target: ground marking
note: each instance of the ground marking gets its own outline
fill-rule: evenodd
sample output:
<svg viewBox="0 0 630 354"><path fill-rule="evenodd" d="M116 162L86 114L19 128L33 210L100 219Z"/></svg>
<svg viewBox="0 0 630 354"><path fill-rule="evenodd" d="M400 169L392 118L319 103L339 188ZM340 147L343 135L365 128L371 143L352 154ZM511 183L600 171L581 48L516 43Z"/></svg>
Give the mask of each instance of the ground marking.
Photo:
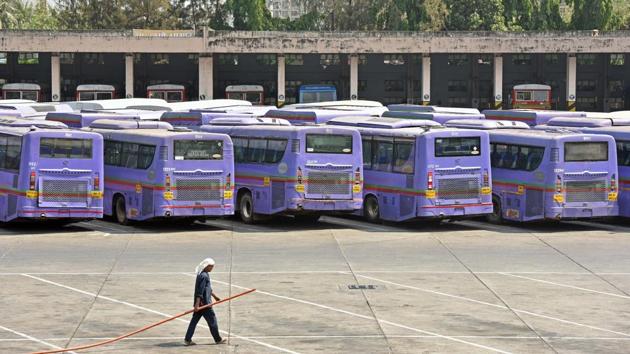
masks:
<svg viewBox="0 0 630 354"><path fill-rule="evenodd" d="M127 302L109 297L92 293L75 288L65 285L28 274L24 273L23 276L30 278L52 285L83 294L88 296L95 297L112 302L128 306L137 309L159 315L163 317L173 317L171 315ZM233 337L258 344L265 347L287 353L297 354L297 352L252 339L249 339L232 333L228 333L225 331L220 331L226 334ZM188 323L186 320L180 318L176 319L181 322ZM208 328L207 326L199 324L201 327Z"/></svg>
<svg viewBox="0 0 630 354"><path fill-rule="evenodd" d="M532 281L543 283L556 286L569 288L588 292L615 297L626 299L630 299L630 296L617 294L606 292L594 290L592 289L575 286L549 281L528 277L509 273L500 273L498 274L514 277Z"/></svg>
<svg viewBox="0 0 630 354"><path fill-rule="evenodd" d="M0 329L1 329L19 336L24 338L25 341L33 341L47 346L54 349L63 349L63 348L53 344L49 343L46 341L39 339L36 338L21 332L16 331L0 325ZM68 353L72 353L76 354L77 353L71 351Z"/></svg>

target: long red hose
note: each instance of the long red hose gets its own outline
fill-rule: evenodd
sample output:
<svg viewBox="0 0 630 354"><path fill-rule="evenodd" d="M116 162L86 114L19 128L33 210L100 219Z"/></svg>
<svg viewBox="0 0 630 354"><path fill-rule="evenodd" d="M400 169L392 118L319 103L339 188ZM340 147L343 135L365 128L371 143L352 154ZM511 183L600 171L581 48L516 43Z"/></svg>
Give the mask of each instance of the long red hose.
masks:
<svg viewBox="0 0 630 354"><path fill-rule="evenodd" d="M76 347L53 350L49 351L43 351L32 353L33 354L44 354L61 353L71 351L77 351L101 346L119 341L123 339L145 331L173 320L191 313L195 311L192 309L163 320L159 321L118 337L95 343ZM256 289L250 289L250 290L243 292L222 300L200 307L199 311L234 299L256 291Z"/></svg>

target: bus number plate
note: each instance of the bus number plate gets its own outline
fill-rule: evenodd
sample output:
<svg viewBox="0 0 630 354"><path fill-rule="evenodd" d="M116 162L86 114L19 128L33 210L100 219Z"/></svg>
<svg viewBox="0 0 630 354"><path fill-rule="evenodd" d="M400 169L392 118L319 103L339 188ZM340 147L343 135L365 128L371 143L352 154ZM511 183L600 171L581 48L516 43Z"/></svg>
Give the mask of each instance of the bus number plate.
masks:
<svg viewBox="0 0 630 354"><path fill-rule="evenodd" d="M435 190L427 190L425 195L426 197L426 198L430 199L434 199L436 197L436 193Z"/></svg>
<svg viewBox="0 0 630 354"><path fill-rule="evenodd" d="M270 177L264 177L263 180L263 186L269 186L270 184Z"/></svg>
<svg viewBox="0 0 630 354"><path fill-rule="evenodd" d="M103 197L103 192L101 191L92 191L91 194L91 198L96 199L102 199Z"/></svg>
<svg viewBox="0 0 630 354"><path fill-rule="evenodd" d="M304 193L305 189L303 184L299 184L295 186L296 192L300 193Z"/></svg>
<svg viewBox="0 0 630 354"><path fill-rule="evenodd" d="M165 200L173 200L173 192L164 192L163 196Z"/></svg>
<svg viewBox="0 0 630 354"><path fill-rule="evenodd" d="M481 187L483 188L481 190L482 194L486 195L491 194L491 188L489 187Z"/></svg>
<svg viewBox="0 0 630 354"><path fill-rule="evenodd" d="M361 185L355 184L353 187L353 193L360 193L361 191Z"/></svg>
<svg viewBox="0 0 630 354"><path fill-rule="evenodd" d="M38 196L38 192L36 191L27 191L26 193L26 197L30 199L36 199Z"/></svg>
<svg viewBox="0 0 630 354"><path fill-rule="evenodd" d="M225 190L224 193L224 199L232 199L233 195L233 192L230 190Z"/></svg>

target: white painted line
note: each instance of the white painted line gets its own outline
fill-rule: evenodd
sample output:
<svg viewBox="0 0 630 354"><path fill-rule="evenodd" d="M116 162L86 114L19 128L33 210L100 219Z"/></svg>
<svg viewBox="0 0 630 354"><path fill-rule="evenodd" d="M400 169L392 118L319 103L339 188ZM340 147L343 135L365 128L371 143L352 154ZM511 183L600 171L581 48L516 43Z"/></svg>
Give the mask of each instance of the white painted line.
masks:
<svg viewBox="0 0 630 354"><path fill-rule="evenodd" d="M49 343L48 342L31 336L21 332L16 331L0 325L0 329L1 329L19 336L25 339L26 340L36 342L44 345L51 348L56 349L63 349L63 348L53 344ZM76 354L75 352L69 351L69 353L73 353Z"/></svg>
<svg viewBox="0 0 630 354"><path fill-rule="evenodd" d="M93 297L128 306L136 309L166 317L173 317L171 315L127 302L109 297L92 293L68 286L28 274L21 274L24 276L30 278L52 285ZM249 339L238 335L221 330L223 333L235 338L258 344L265 347L287 353L297 354L297 352L253 339ZM188 323L188 321L178 318L177 320L181 322ZM201 325L203 327L207 328L207 326Z"/></svg>
<svg viewBox="0 0 630 354"><path fill-rule="evenodd" d="M464 301L476 303L482 305L489 306L502 309L509 310L506 306L500 305L465 297L417 287L398 283L372 277L357 274L357 277L360 277L383 283L428 293L439 295ZM530 315L536 317L543 318L563 323L605 332L621 335L626 337L630 337L630 334L622 332L607 329L599 327L562 319L555 317L513 308L511 309L516 312Z"/></svg>
<svg viewBox="0 0 630 354"><path fill-rule="evenodd" d="M73 276L110 275L126 276L143 275L180 275L188 272L182 271L172 271L168 272L114 272L110 273L102 272L38 272L37 275L69 275ZM581 272L544 272L494 271L479 271L474 274L487 274L502 275L506 274L517 275L591 275L615 275L628 276L630 273L624 272L603 272L599 273ZM355 272L364 274L368 273L389 274L421 274L428 275L457 274L470 275L469 271L433 271L429 270L425 271L419 270L356 270ZM325 270L281 271L233 271L232 274L344 274L348 274L347 268L342 270ZM25 273L30 274L24 271L20 272L0 272L0 276L20 276ZM212 274L230 274L226 271L218 271L214 270Z"/></svg>
<svg viewBox="0 0 630 354"><path fill-rule="evenodd" d="M495 348L475 343L461 339L428 331L381 319L376 319L378 322L389 325L394 327L406 329L411 331L428 335L452 341L487 350L499 353L510 353L505 351ZM254 294L261 294L282 299L300 303L352 316L373 321L375 317L367 316L341 309L308 301L281 295L271 293L257 289ZM213 279L213 282L241 289L247 289L247 288L233 284L216 280ZM184 273L187 276L193 276L192 274Z"/></svg>
<svg viewBox="0 0 630 354"><path fill-rule="evenodd" d="M608 292L599 291L591 289L554 282L533 278L514 274L508 273L499 273L499 274L523 279L555 286L568 288L604 295L614 297L625 299L630 299L630 296L617 294Z"/></svg>

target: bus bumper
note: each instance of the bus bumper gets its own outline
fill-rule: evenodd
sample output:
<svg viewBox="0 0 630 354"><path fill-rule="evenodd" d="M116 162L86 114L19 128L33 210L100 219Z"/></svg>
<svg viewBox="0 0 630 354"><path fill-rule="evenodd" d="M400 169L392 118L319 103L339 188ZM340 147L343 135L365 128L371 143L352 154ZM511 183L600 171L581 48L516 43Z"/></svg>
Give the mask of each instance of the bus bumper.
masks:
<svg viewBox="0 0 630 354"><path fill-rule="evenodd" d="M162 205L161 215L155 215L161 217L193 217L216 216L225 216L234 214L234 206L230 204L221 205L221 204L214 205L214 204L207 205Z"/></svg>
<svg viewBox="0 0 630 354"><path fill-rule="evenodd" d="M362 208L362 199L346 200L330 200L296 199L290 201L288 204L288 209L293 212L308 211L344 211L351 212Z"/></svg>
<svg viewBox="0 0 630 354"><path fill-rule="evenodd" d="M546 217L552 219L579 219L596 218L618 216L619 214L619 209L617 205L610 205L612 206L588 207L573 207L553 208L547 213Z"/></svg>
<svg viewBox="0 0 630 354"><path fill-rule="evenodd" d="M18 218L44 219L86 219L103 218L103 207L97 207L95 208L25 208L18 212Z"/></svg>
<svg viewBox="0 0 630 354"><path fill-rule="evenodd" d="M492 203L479 203L481 204L467 205L447 205L439 206L431 205L419 206L418 211L418 217L431 218L442 218L446 219L451 218L470 217L488 214L492 213L493 209Z"/></svg>

